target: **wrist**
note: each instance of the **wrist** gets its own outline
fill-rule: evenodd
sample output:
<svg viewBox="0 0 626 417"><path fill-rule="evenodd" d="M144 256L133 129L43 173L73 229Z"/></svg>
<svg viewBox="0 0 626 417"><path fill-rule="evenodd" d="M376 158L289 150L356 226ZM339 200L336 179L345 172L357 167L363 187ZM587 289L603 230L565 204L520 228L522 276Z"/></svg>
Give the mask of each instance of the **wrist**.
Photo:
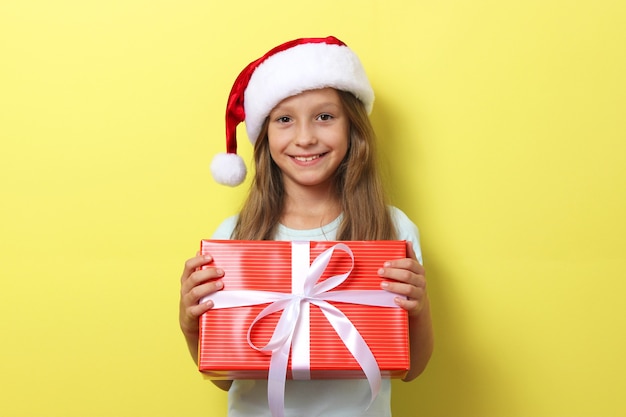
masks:
<svg viewBox="0 0 626 417"><path fill-rule="evenodd" d="M181 331L186 339L189 340L199 340L199 328L198 326L194 326L190 327L184 326L181 322L180 327Z"/></svg>

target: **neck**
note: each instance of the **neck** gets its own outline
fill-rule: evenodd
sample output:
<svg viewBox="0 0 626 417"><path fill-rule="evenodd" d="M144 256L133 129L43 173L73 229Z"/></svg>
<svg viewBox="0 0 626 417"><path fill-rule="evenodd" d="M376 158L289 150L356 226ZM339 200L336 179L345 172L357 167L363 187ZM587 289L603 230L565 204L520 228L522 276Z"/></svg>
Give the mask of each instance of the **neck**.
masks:
<svg viewBox="0 0 626 417"><path fill-rule="evenodd" d="M323 226L331 222L339 216L341 212L341 201L338 195L330 190L326 190L319 192L308 190L307 192L287 193L285 197L285 203L281 219L281 223L289 228L298 229L311 229Z"/></svg>

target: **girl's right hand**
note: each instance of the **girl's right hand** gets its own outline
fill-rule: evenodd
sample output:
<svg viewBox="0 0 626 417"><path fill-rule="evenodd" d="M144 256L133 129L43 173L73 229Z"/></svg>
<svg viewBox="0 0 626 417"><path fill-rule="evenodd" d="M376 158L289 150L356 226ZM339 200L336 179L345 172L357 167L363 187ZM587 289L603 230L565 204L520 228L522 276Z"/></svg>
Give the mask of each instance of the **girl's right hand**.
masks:
<svg viewBox="0 0 626 417"><path fill-rule="evenodd" d="M201 299L223 288L223 283L220 278L224 276L223 270L213 267L201 268L211 263L213 259L210 255L199 255L186 261L181 278L181 285L179 309L179 323L183 333L189 342L197 342L199 329L199 317L204 313L213 307L213 303L210 299L200 304Z"/></svg>
<svg viewBox="0 0 626 417"><path fill-rule="evenodd" d="M199 255L186 261L181 278L181 285L179 309L179 321L181 329L185 337L189 351L195 363L198 364L199 323L199 317L213 307L213 301L210 300L200 303L201 299L222 289L224 284L221 279L224 275L223 270L213 267L201 268L210 264L213 260L210 255L202 256ZM218 387L223 390L228 391L231 385L232 381L224 380L213 380L212 382Z"/></svg>

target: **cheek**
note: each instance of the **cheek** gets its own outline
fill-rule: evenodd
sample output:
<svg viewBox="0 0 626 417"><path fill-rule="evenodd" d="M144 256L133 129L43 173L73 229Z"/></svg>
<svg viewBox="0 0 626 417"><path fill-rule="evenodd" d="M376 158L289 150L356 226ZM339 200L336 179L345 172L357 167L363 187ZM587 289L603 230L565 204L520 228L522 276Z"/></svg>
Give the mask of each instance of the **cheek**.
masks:
<svg viewBox="0 0 626 417"><path fill-rule="evenodd" d="M279 137L276 133L271 131L272 130L268 130L268 139L267 137L268 144L268 148L270 155L274 155L279 147Z"/></svg>
<svg viewBox="0 0 626 417"><path fill-rule="evenodd" d="M346 133L342 135L337 139L337 148L343 154L344 158L348 151L350 141L349 134L348 132L344 132Z"/></svg>
<svg viewBox="0 0 626 417"><path fill-rule="evenodd" d="M283 147L279 136L277 139L276 135L272 136L268 135L267 152L270 159L275 162L280 159L281 155L283 154L284 146Z"/></svg>
<svg viewBox="0 0 626 417"><path fill-rule="evenodd" d="M342 140L343 148L344 148L346 152L349 147L350 139L350 130L349 125L345 124L343 127L341 137L342 135Z"/></svg>
<svg viewBox="0 0 626 417"><path fill-rule="evenodd" d="M269 145L274 148L278 148L283 146L289 141L290 133L290 129L280 128L273 128L271 123L268 128L267 134L268 140Z"/></svg>

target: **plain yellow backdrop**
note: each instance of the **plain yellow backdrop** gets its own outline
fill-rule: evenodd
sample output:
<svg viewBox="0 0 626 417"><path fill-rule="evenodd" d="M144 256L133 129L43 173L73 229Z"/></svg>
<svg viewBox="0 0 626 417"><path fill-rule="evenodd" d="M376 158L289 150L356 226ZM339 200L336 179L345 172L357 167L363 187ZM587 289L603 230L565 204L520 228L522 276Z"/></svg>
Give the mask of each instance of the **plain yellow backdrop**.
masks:
<svg viewBox="0 0 626 417"><path fill-rule="evenodd" d="M225 396L197 373L188 355L177 324L178 281L183 263L224 217L237 211L247 187L223 188L212 181L207 167L213 154L224 149L224 107L231 84L243 66L280 42L296 37L337 35L361 56L377 94L372 120L378 132L394 201L420 226L437 338L436 350L428 369L414 384L394 383L393 414L399 417L570 417L625 416L626 222L626 4L616 0L442 1L354 0L310 3L275 1L26 0L0 3L0 332L0 414L4 416L125 417L225 416ZM240 129L240 151L249 161L251 148Z"/></svg>

